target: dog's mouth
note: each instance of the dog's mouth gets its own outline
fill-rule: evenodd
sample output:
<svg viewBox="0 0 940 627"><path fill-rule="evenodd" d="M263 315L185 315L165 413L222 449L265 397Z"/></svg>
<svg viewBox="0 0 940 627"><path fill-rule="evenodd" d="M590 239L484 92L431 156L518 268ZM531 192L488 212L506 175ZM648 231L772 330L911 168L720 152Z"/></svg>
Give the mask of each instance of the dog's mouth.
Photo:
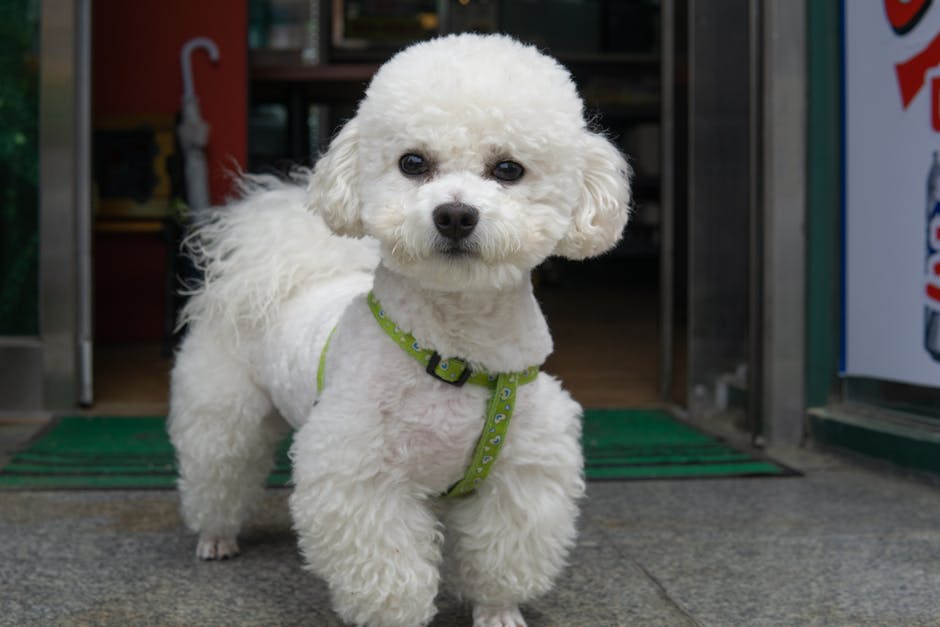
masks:
<svg viewBox="0 0 940 627"><path fill-rule="evenodd" d="M461 244L446 244L437 248L437 252L443 257L450 259L471 259L479 256L479 252L474 247Z"/></svg>
<svg viewBox="0 0 940 627"><path fill-rule="evenodd" d="M443 257L450 259L455 259L474 258L479 256L479 252L476 246L471 243L464 241L452 242L454 241L442 241L435 247L437 253Z"/></svg>

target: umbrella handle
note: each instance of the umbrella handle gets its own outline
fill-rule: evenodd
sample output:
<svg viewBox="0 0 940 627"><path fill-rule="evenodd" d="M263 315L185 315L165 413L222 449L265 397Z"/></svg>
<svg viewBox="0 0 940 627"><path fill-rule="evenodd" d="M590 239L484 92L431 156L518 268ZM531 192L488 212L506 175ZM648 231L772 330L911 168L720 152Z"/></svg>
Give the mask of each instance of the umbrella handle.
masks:
<svg viewBox="0 0 940 627"><path fill-rule="evenodd" d="M186 42L181 49L181 63L184 89L183 94L183 100L195 99L195 92L193 83L191 59L193 52L198 49L205 49L209 55L210 59L215 64L219 59L219 51L217 46L213 40L207 37L196 37Z"/></svg>

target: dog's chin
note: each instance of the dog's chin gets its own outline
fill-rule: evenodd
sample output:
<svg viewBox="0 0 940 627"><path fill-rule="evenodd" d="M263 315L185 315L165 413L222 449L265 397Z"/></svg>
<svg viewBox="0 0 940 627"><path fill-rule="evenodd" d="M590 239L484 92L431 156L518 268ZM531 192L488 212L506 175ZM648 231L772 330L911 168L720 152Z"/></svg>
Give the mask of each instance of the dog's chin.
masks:
<svg viewBox="0 0 940 627"><path fill-rule="evenodd" d="M471 247L451 246L437 248L430 254L419 259L385 258L383 262L390 270L414 280L429 289L444 291L488 290L501 290L518 284L529 276L529 272L510 263L489 261Z"/></svg>

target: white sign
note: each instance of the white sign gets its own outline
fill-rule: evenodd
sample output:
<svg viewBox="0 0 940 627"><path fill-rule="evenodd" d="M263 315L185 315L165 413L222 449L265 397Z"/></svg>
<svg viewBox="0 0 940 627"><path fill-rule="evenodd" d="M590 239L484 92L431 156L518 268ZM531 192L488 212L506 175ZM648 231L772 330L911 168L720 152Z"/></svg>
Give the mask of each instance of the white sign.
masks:
<svg viewBox="0 0 940 627"><path fill-rule="evenodd" d="M929 0L844 0L845 203L844 242L845 268L843 374L875 378L940 388L940 203L940 83L940 3Z"/></svg>

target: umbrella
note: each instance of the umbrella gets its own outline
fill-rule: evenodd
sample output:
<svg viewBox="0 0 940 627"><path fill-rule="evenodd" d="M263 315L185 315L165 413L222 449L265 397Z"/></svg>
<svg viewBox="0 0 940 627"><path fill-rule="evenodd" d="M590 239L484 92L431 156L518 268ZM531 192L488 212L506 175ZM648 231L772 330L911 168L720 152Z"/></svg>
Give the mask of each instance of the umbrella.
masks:
<svg viewBox="0 0 940 627"><path fill-rule="evenodd" d="M184 88L182 98L182 118L177 130L183 154L186 195L189 207L195 209L210 206L205 148L208 142L210 125L202 119L198 99L195 93L192 76L191 57L196 50L203 49L209 54L210 59L214 64L219 58L218 46L208 37L197 37L186 42L181 49L181 62Z"/></svg>

